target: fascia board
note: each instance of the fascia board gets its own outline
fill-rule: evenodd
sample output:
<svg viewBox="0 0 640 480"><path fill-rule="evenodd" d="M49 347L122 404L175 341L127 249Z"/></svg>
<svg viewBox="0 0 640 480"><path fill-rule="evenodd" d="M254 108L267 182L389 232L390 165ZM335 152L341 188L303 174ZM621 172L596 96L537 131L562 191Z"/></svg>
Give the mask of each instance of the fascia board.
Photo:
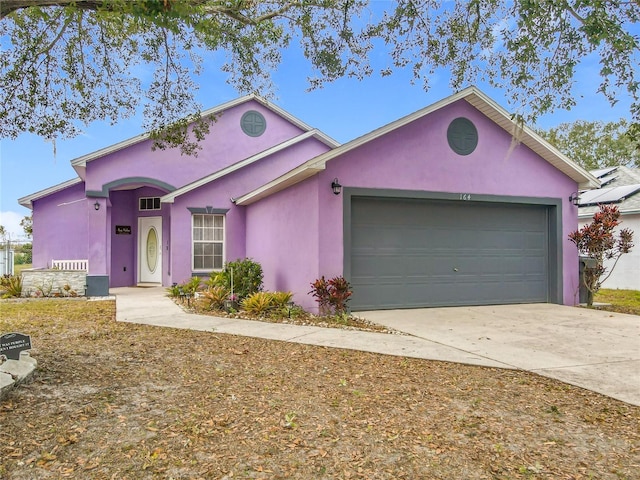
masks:
<svg viewBox="0 0 640 480"><path fill-rule="evenodd" d="M83 180L80 178L75 178L53 186L18 199L18 203L23 206L27 208L32 209L33 207L32 203L34 201L52 194L82 182Z"/></svg>
<svg viewBox="0 0 640 480"><path fill-rule="evenodd" d="M232 165L177 189L170 193L161 197L161 203L174 203L175 199L180 196L207 184L215 180L237 171L262 159L284 150L305 140L312 137L320 139L318 130L311 130L288 140Z"/></svg>
<svg viewBox="0 0 640 480"><path fill-rule="evenodd" d="M249 205L271 195L287 188L315 175L324 169L324 167L311 167L307 165L303 165L292 170L272 181L242 196L231 200L237 205L242 206Z"/></svg>

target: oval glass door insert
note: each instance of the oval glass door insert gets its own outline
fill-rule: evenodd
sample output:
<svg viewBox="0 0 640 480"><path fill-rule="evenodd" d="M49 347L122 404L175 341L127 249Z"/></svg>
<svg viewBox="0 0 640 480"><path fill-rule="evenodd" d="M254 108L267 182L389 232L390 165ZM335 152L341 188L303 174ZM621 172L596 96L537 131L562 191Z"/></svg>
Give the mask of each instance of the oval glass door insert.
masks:
<svg viewBox="0 0 640 480"><path fill-rule="evenodd" d="M153 227L151 227L148 232L146 243L146 251L147 265L150 272L153 273L157 267L158 257L158 239L156 229Z"/></svg>

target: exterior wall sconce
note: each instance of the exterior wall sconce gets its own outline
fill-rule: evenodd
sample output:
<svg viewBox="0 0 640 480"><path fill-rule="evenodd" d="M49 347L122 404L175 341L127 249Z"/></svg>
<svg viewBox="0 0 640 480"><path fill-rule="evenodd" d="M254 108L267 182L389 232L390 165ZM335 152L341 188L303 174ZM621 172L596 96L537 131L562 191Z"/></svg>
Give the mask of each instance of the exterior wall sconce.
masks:
<svg viewBox="0 0 640 480"><path fill-rule="evenodd" d="M334 179L331 184L331 186L332 190L335 195L339 195L341 193L342 185L339 183L337 178L334 178Z"/></svg>
<svg viewBox="0 0 640 480"><path fill-rule="evenodd" d="M578 206L579 204L580 199L579 192L575 192L571 194L569 198L569 201L573 203L573 205Z"/></svg>
<svg viewBox="0 0 640 480"><path fill-rule="evenodd" d="M94 204L94 208L97 212L100 208L100 204L96 199L96 202Z"/></svg>

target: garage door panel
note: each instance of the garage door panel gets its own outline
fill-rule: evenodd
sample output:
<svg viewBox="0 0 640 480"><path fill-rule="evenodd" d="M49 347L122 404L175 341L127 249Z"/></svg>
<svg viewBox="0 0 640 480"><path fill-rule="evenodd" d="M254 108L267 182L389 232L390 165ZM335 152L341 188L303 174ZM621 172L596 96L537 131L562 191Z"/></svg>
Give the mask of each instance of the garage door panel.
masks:
<svg viewBox="0 0 640 480"><path fill-rule="evenodd" d="M354 288L352 305L353 309L539 302L547 301L549 288L548 242L548 207L523 205L433 201L427 200L353 197L351 213L351 282Z"/></svg>

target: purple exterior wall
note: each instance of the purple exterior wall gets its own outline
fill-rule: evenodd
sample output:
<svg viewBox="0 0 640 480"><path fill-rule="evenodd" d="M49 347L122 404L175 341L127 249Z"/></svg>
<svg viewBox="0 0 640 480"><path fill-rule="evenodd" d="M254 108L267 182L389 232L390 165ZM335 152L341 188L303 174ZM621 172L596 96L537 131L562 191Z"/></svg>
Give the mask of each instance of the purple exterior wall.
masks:
<svg viewBox="0 0 640 480"><path fill-rule="evenodd" d="M33 211L33 268L46 268L51 267L51 260L88 259L88 216L93 208L93 203L84 197L84 184L79 183L61 191L35 201Z"/></svg>
<svg viewBox="0 0 640 480"><path fill-rule="evenodd" d="M563 230L560 235L562 243L563 300L564 304L575 304L578 261L575 247L566 238L577 224L577 208L569 203L568 196L578 188L576 182L563 174L524 145L512 148L512 136L464 101L459 101L364 145L328 162L325 171L301 184L248 207L247 220L247 244L255 246L247 252L283 271L302 278L297 272L304 270L307 277L286 282L287 288L301 293L317 275L332 276L342 272L344 259L343 218L342 196L335 197L330 190L331 180L336 177L344 187L480 194L503 196L562 198L562 218ZM273 218L281 218L280 222L273 226L276 232L286 232L289 245L304 245L317 235L318 264L306 265L301 257L288 254L289 250L273 245L266 249L255 236L268 229ZM453 152L448 145L446 132L451 120L462 116L472 120L478 130L479 140L476 150L471 155L461 156ZM312 225L316 214L308 204L300 199L300 191L306 191L309 196L317 194L317 227ZM268 277L267 288L276 288L283 282L277 278ZM297 297L296 301L307 307L313 307L313 301L309 296L304 300ZM281 216L284 209L291 225ZM317 229L317 234L308 230Z"/></svg>
<svg viewBox="0 0 640 480"><path fill-rule="evenodd" d="M183 282L193 274L191 267L191 214L187 208L203 208L209 206L215 209L229 210L225 219L225 261L232 261L250 256L245 243L245 213L243 208L234 205L230 199L259 187L271 179L276 178L299 165L302 159L312 158L328 150L327 146L314 138L310 138L283 151L262 159L251 165L216 180L189 193L179 196L172 205L172 219L171 234L172 242L171 269L173 281L179 283Z"/></svg>
<svg viewBox="0 0 640 480"><path fill-rule="evenodd" d="M321 273L318 261L319 243L319 232L325 227L319 224L320 212L326 205L321 204L317 178L313 178L266 198L259 202L248 206L246 215L247 225L247 255L262 264L264 275L264 289L275 291L292 291L295 302L308 308L314 308L308 294L311 284ZM341 273L342 266L335 273ZM336 245L337 250L341 249L340 245Z"/></svg>

